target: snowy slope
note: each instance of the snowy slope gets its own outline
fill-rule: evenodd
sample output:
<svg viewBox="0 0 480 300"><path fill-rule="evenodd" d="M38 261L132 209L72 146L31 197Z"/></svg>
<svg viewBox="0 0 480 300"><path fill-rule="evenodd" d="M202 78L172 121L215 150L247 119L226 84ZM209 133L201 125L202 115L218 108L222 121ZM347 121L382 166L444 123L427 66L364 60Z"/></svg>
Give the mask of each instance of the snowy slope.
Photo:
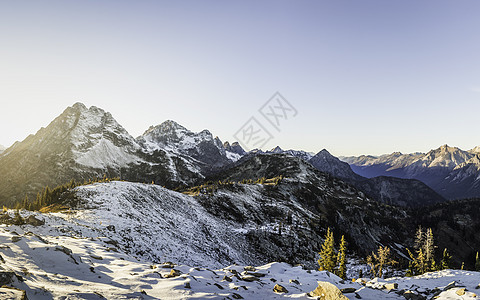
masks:
<svg viewBox="0 0 480 300"><path fill-rule="evenodd" d="M101 237L96 236L89 238L32 234L38 229L29 225L23 226L9 226L1 225L0 230L0 254L2 258L0 269L6 285L25 291L29 299L208 299L314 299L307 294L315 289L318 281L331 283L340 289L349 289L353 291L343 294L349 299L406 299L408 294L426 296L441 300L452 299L480 299L475 293L479 283L480 273L468 271L446 270L409 278L367 279L352 281L343 281L335 275L324 271L306 270L283 263L271 263L253 268L235 265L217 269L201 268L171 263L162 263L136 259L120 251ZM288 293L279 293L272 291L277 284L287 289ZM384 285L389 283L396 283L398 287L389 291ZM168 279L172 272L177 275Z"/></svg>

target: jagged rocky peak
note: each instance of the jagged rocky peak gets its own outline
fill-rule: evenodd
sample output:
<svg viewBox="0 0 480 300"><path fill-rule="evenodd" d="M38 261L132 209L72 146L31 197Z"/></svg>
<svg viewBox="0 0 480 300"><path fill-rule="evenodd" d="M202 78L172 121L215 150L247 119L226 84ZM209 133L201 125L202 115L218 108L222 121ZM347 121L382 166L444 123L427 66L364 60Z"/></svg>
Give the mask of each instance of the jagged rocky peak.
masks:
<svg viewBox="0 0 480 300"><path fill-rule="evenodd" d="M269 151L269 152L274 153L283 153L284 151L281 147L277 146L276 147Z"/></svg>
<svg viewBox="0 0 480 300"><path fill-rule="evenodd" d="M468 151L471 153L476 154L480 154L480 145L478 146L477 146L474 148Z"/></svg>
<svg viewBox="0 0 480 300"><path fill-rule="evenodd" d="M221 140L217 137L214 138L211 132L206 130L196 133L191 131L172 120L168 120L157 126L151 127L141 136L137 138L138 143L143 146L146 151L150 151L163 150L175 153L189 156L205 164L210 167L219 167L231 162L227 156Z"/></svg>
<svg viewBox="0 0 480 300"><path fill-rule="evenodd" d="M223 144L223 149L224 147L225 151L240 155L241 156L242 156L246 154L246 152L241 146L238 142L233 142L231 145L228 141Z"/></svg>

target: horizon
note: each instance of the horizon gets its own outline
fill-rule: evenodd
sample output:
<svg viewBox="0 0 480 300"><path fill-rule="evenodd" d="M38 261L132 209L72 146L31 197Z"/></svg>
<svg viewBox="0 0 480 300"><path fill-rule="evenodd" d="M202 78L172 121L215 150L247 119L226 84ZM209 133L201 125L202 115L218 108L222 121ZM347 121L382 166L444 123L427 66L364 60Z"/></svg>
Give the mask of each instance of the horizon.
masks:
<svg viewBox="0 0 480 300"><path fill-rule="evenodd" d="M359 156L365 155L366 156L376 156L387 155L399 152L402 154L427 153L430 151L435 150L441 147L446 146L460 149L466 151L472 150L477 147L480 147L480 145L467 149L460 147L456 145L452 145L448 144L442 144L437 147L432 148L426 151L403 152L401 151L393 151L389 153L371 154L373 153L364 153L356 155L338 155L332 152L328 149L324 148L317 150L309 150L297 148L285 148L280 145L276 145L272 147L268 148L259 148L260 150L265 151L270 151L279 146L282 150L299 150L316 154L322 150L326 150L333 155L338 158L342 157ZM231 140L226 140L219 136L215 134L215 132L208 128L204 128L200 130L196 131L191 129L176 121L177 120L168 119L160 122L156 124L150 126L144 130L143 130L141 134L135 135L131 134L129 130L119 123L132 137L136 139L146 132L150 127L154 127L159 125L167 121L173 121L191 131L197 133L201 132L203 130L207 130L215 137L219 137L222 143L228 142L231 144L239 141ZM52 119L48 124L37 129L37 131L33 132L28 135L23 139L17 140L8 146L0 143L0 149L2 145L7 149L17 142L21 142L25 139L30 135L34 135L42 128L46 128L54 120ZM59 116L66 109L78 103L84 105L88 110L92 107L96 107L108 113L110 112L107 109L93 105L87 105L82 102L78 101L73 104L66 107L62 112L58 114L55 118ZM116 118L112 115L115 120Z"/></svg>
<svg viewBox="0 0 480 300"><path fill-rule="evenodd" d="M132 136L139 136L150 126L171 119L195 132L207 129L224 141L232 142L236 133L253 116L272 134L264 148L300 149L310 152L326 149L335 156L381 155L399 151L403 153L426 152L446 143L469 151L480 144L476 121L480 107L480 39L480 20L476 13L480 7L480 1L421 1L384 2L380 0L307 2L272 1L231 3L216 1L192 2L141 1L101 1L64 2L53 1L2 4L0 23L5 28L2 51L0 128L0 144L7 147L46 126L68 106L77 101L109 111ZM296 113L278 128L268 122L258 111L277 92L287 99Z"/></svg>

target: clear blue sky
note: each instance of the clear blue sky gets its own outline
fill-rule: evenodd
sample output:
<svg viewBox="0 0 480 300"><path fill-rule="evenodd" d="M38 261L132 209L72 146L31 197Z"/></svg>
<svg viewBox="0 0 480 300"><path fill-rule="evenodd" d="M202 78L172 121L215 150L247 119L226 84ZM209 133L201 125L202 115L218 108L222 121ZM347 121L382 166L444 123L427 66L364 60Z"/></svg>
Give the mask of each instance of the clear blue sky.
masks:
<svg viewBox="0 0 480 300"><path fill-rule="evenodd" d="M480 1L421 1L415 0L341 1L63 1L0 1L0 144L7 146L46 125L67 107L78 101L106 109L135 137L151 126L172 118L195 132L207 128L222 139L232 141L233 134L252 116L262 119L257 110L274 92L280 91L298 111L298 115L282 125L280 133L265 124L275 137L266 147L296 148L315 152L325 148L337 155L376 154L398 151L406 152L427 151L446 143L468 149L480 144L479 123L480 97Z"/></svg>

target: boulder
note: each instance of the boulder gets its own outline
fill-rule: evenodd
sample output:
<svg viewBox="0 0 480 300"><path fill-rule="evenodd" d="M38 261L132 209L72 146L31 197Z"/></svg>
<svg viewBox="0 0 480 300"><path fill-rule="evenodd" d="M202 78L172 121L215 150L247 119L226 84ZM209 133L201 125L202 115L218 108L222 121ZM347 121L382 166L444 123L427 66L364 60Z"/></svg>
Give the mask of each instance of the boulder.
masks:
<svg viewBox="0 0 480 300"><path fill-rule="evenodd" d="M424 296L411 291L405 291L403 294L404 298L410 300L426 300L426 297Z"/></svg>
<svg viewBox="0 0 480 300"><path fill-rule="evenodd" d="M12 236L11 238L12 242L16 243L17 242L21 240L23 238L19 236Z"/></svg>
<svg viewBox="0 0 480 300"><path fill-rule="evenodd" d="M172 269L169 274L165 275L164 278L172 278L177 277L181 275L181 272L179 270L173 269Z"/></svg>
<svg viewBox="0 0 480 300"><path fill-rule="evenodd" d="M316 289L308 294L309 296L314 297L320 297L320 300L348 300L348 298L342 294L342 293L338 288L338 287L328 282L318 281L318 285Z"/></svg>
<svg viewBox="0 0 480 300"><path fill-rule="evenodd" d="M241 277L241 280L248 282L258 281L259 279L257 277L253 276L245 276Z"/></svg>
<svg viewBox="0 0 480 300"><path fill-rule="evenodd" d="M466 288L465 290L465 288L461 288L457 290L456 293L457 295L461 296L465 295Z"/></svg>
<svg viewBox="0 0 480 300"><path fill-rule="evenodd" d="M37 219L34 215L30 215L29 217L25 219L26 224L28 224L34 226L40 226L45 224L45 221L40 219Z"/></svg>
<svg viewBox="0 0 480 300"><path fill-rule="evenodd" d="M277 293L288 293L288 291L284 286L277 284L276 284L273 289L274 292Z"/></svg>
<svg viewBox="0 0 480 300"><path fill-rule="evenodd" d="M388 290L396 290L398 288L398 284L396 283L388 283L384 285L384 288Z"/></svg>
<svg viewBox="0 0 480 300"><path fill-rule="evenodd" d="M245 266L244 269L246 271L255 272L256 271L255 267L251 266Z"/></svg>
<svg viewBox="0 0 480 300"><path fill-rule="evenodd" d="M352 287L349 287L341 289L341 291L343 294L350 293L354 293L356 290L357 289Z"/></svg>

